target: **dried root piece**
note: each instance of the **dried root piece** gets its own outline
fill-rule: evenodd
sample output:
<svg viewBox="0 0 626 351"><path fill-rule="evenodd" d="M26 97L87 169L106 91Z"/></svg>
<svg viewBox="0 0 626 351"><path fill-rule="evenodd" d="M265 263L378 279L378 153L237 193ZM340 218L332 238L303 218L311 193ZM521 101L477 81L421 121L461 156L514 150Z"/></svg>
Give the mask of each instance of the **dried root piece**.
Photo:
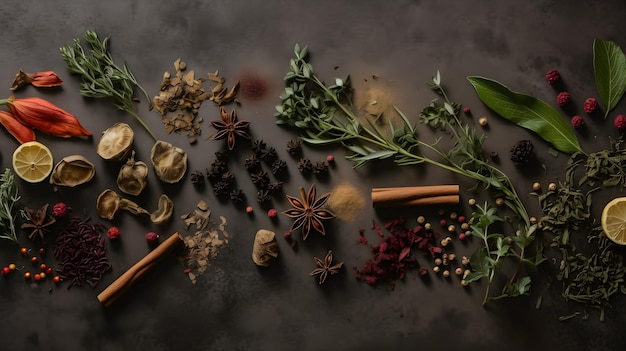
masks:
<svg viewBox="0 0 626 351"><path fill-rule="evenodd" d="M259 229L256 234L253 247L252 258L255 264L266 267L270 265L278 256L279 252L279 248L278 243L275 237L275 233L271 231L263 229Z"/></svg>
<svg viewBox="0 0 626 351"><path fill-rule="evenodd" d="M132 201L121 197L114 191L110 189L106 189L97 197L96 209L100 217L111 220L113 219L119 210L125 210L135 215L143 214L148 215L151 214Z"/></svg>
<svg viewBox="0 0 626 351"><path fill-rule="evenodd" d="M219 76L219 72L217 71L213 73L208 73L208 79L213 82L217 83L215 87L213 87L211 91L211 95L209 99L219 106L228 103L235 101L240 87L240 83L238 80L233 87L229 90L224 86L225 78Z"/></svg>

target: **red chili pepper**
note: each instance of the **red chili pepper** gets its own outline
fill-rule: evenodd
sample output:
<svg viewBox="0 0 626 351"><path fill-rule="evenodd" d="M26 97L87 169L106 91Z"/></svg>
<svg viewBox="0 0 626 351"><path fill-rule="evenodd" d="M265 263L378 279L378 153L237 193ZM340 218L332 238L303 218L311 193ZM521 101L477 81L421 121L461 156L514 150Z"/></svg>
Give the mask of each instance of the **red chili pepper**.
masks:
<svg viewBox="0 0 626 351"><path fill-rule="evenodd" d="M29 84L31 84L36 87L54 87L61 86L63 82L59 77L54 71L48 71L32 73L27 73L20 69L20 70L16 75L9 90L16 90Z"/></svg>
<svg viewBox="0 0 626 351"><path fill-rule="evenodd" d="M67 138L72 137L91 136L92 134L83 127L75 116L47 101L37 97L25 98L16 98L12 96L5 100L0 100L0 104L7 104L14 116L23 123L39 131L53 135Z"/></svg>
<svg viewBox="0 0 626 351"><path fill-rule="evenodd" d="M14 117L14 115L9 112L0 110L0 122L11 135L21 144L31 141L36 140L34 130L30 127L24 124Z"/></svg>

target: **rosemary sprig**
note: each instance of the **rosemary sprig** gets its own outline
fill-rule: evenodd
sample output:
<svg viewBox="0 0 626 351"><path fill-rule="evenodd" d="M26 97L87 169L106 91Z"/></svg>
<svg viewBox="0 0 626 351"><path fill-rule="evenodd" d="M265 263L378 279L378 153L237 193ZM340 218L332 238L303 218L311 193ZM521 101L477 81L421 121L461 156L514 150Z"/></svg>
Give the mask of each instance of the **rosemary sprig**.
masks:
<svg viewBox="0 0 626 351"><path fill-rule="evenodd" d="M0 235L0 239L5 239L10 240L17 244L18 244L18 240L16 230L16 219L18 212L15 206L21 197L19 194L18 186L15 180L13 172L7 168L0 176L0 226L3 230L4 234Z"/></svg>
<svg viewBox="0 0 626 351"><path fill-rule="evenodd" d="M152 106L148 94L138 82L125 62L121 68L115 64L108 50L108 38L100 41L96 32L88 30L84 35L84 39L89 46L91 56L86 55L79 38L75 38L73 46L68 45L60 48L61 55L66 63L68 69L71 73L79 75L82 79L80 94L91 98L110 98L118 109L125 111L133 116L155 141L157 139L149 128L135 111L133 105L134 87L140 89L145 96L149 104L149 110Z"/></svg>
<svg viewBox="0 0 626 351"><path fill-rule="evenodd" d="M521 264L540 264L544 259L539 250L536 257L531 259L526 258L526 248L534 241L535 227L530 225L529 216L512 183L504 173L482 159L482 147L483 137L478 137L473 129L462 124L458 118L460 106L449 101L441 85L439 72L429 85L444 97L443 107L433 101L420 113L420 120L438 129L445 130L453 135L456 144L446 153L438 147L438 139L433 145L417 139L416 128L402 111L395 109L403 121L399 129L389 120L381 127L378 121L360 120L351 109L352 91L349 77L344 79L336 78L334 84L328 86L315 75L312 65L307 60L307 48L296 45L294 51L295 57L290 60L290 70L285 77L287 85L281 97L282 103L276 107L277 124L286 124L297 128L304 134L300 139L311 144L340 144L352 152L347 158L353 161L355 169L372 160L392 158L396 164L402 166L426 163L472 179L487 188L492 188L505 199L505 203L515 214L518 236L508 239L510 247L503 255L494 258L489 255L494 249L492 240L485 240L485 251L489 254L475 257L484 258L488 264L481 266L486 270L467 277L471 280L477 280L485 276L494 276L504 257L514 257ZM529 277L519 278L517 269L502 292L506 296L517 296L528 291ZM421 147L435 154L435 159L418 152ZM490 294L488 289L485 303Z"/></svg>

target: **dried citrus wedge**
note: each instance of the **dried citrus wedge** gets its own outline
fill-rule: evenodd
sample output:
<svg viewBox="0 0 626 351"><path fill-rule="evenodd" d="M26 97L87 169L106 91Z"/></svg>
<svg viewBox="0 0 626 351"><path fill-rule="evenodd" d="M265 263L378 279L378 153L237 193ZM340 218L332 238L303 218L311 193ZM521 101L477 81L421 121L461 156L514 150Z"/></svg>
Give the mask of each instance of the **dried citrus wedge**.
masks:
<svg viewBox="0 0 626 351"><path fill-rule="evenodd" d="M604 207L601 219L602 227L607 237L616 243L622 245L626 245L626 197L620 197L612 200Z"/></svg>
<svg viewBox="0 0 626 351"><path fill-rule="evenodd" d="M21 179L31 183L37 183L42 181L48 177L52 170L53 166L53 157L51 152L46 146L39 142L35 141L31 141L21 145L14 151L12 159L12 165L15 172Z"/></svg>

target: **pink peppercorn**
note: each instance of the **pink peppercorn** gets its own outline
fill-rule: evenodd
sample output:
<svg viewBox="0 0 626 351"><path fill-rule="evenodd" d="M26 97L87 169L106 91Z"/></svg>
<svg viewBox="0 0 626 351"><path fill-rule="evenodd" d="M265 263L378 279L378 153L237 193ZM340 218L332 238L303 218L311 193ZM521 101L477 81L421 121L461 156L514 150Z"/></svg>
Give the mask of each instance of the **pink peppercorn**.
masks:
<svg viewBox="0 0 626 351"><path fill-rule="evenodd" d="M614 125L618 130L622 131L626 129L626 116L624 115L619 115L615 117L614 121Z"/></svg>
<svg viewBox="0 0 626 351"><path fill-rule="evenodd" d="M285 239L289 241L290 240L292 239L292 233L290 232L285 232L287 233L283 233L285 234L283 235Z"/></svg>
<svg viewBox="0 0 626 351"><path fill-rule="evenodd" d="M583 118L581 116L575 115L577 116L573 116L571 120L571 125L576 129L577 129L581 128L584 124Z"/></svg>
<svg viewBox="0 0 626 351"><path fill-rule="evenodd" d="M329 155L326 157L326 161L329 163L332 163L334 160L334 155Z"/></svg>
<svg viewBox="0 0 626 351"><path fill-rule="evenodd" d="M462 241L466 239L466 234L464 233L460 233L458 237L460 241L461 240Z"/></svg>
<svg viewBox="0 0 626 351"><path fill-rule="evenodd" d="M584 111L587 113L594 113L598 106L598 101L594 98L587 98L584 103Z"/></svg>
<svg viewBox="0 0 626 351"><path fill-rule="evenodd" d="M440 221L440 225L443 227L445 227L447 225L447 221L445 219L441 219Z"/></svg>
<svg viewBox="0 0 626 351"><path fill-rule="evenodd" d="M570 102L571 98L571 95L567 92L562 92L557 95L557 99L556 100L558 105L562 107L566 105Z"/></svg>
<svg viewBox="0 0 626 351"><path fill-rule="evenodd" d="M154 244L159 241L159 236L157 233L153 232L148 232L145 236L145 238L149 245L150 244Z"/></svg>
<svg viewBox="0 0 626 351"><path fill-rule="evenodd" d="M107 237L110 239L117 239L120 235L120 231L118 227L112 227L108 229L107 233Z"/></svg>
<svg viewBox="0 0 626 351"><path fill-rule="evenodd" d="M247 206L245 210L247 212L245 213L251 214L255 211L254 210L252 206Z"/></svg>
<svg viewBox="0 0 626 351"><path fill-rule="evenodd" d="M465 107L463 110L464 114L467 115L471 115L471 109L469 107Z"/></svg>
<svg viewBox="0 0 626 351"><path fill-rule="evenodd" d="M267 213L268 215L268 217L272 218L276 218L278 214L277 210L272 208L273 209L269 209Z"/></svg>
<svg viewBox="0 0 626 351"><path fill-rule="evenodd" d="M69 209L67 205L61 202L54 205L52 211L53 216L57 217L61 217L65 215L68 211Z"/></svg>
<svg viewBox="0 0 626 351"><path fill-rule="evenodd" d="M549 84L554 84L560 81L560 75L558 71L554 69L552 69L547 72L545 77Z"/></svg>

